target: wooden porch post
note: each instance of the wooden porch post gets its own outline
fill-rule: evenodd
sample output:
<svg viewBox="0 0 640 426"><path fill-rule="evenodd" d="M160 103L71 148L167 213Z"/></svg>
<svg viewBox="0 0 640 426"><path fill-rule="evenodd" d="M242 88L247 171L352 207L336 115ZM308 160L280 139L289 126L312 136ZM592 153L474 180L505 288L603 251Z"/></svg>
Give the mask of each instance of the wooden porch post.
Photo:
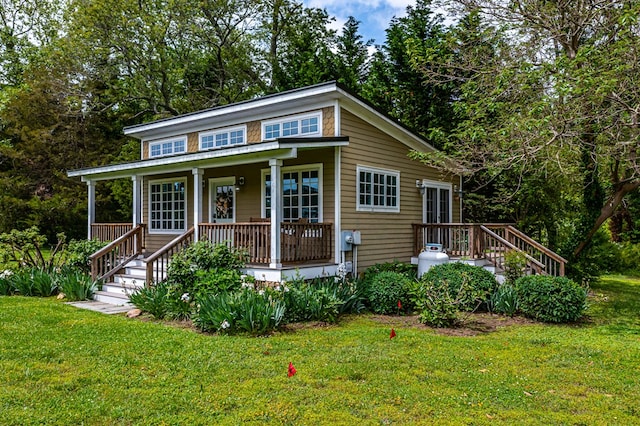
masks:
<svg viewBox="0 0 640 426"><path fill-rule="evenodd" d="M142 208L142 198L141 194L142 184L142 179L139 175L135 175L131 177L133 183L133 187L132 189L133 193L132 200L132 218L133 228L142 223Z"/></svg>
<svg viewBox="0 0 640 426"><path fill-rule="evenodd" d="M194 241L199 241L200 237L199 232L199 225L202 221L202 212L203 190L203 170L199 168L193 168L192 172L194 179L193 183L194 185L194 199L193 204L194 214L193 218L194 236Z"/></svg>
<svg viewBox="0 0 640 426"><path fill-rule="evenodd" d="M280 224L282 221L282 197L281 174L282 160L274 159L269 160L271 182L270 231L270 238L271 248L270 259L271 257L270 268L276 269L282 267L281 256L281 245Z"/></svg>
<svg viewBox="0 0 640 426"><path fill-rule="evenodd" d="M92 225L95 221L95 181L89 180L86 182L88 190L88 224L87 239L90 240L92 239Z"/></svg>

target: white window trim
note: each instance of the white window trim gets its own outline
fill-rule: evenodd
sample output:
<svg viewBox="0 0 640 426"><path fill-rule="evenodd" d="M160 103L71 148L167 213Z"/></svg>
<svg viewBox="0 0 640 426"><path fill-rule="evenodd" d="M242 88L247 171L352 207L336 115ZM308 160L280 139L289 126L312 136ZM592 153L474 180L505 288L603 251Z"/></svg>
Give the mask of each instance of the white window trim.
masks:
<svg viewBox="0 0 640 426"><path fill-rule="evenodd" d="M356 170L356 211L363 212L395 213L400 213L401 191L400 171L395 170L383 169L369 166L357 165ZM364 205L360 203L360 172L368 172L387 175L391 175L396 177L397 187L397 193L396 197L397 199L396 206L389 207L385 206Z"/></svg>
<svg viewBox="0 0 640 426"><path fill-rule="evenodd" d="M281 138L298 137L313 137L322 136L323 130L323 125L322 110L318 110L313 112L286 116L275 119L262 121L261 126L261 140L265 141L268 140L273 140ZM318 117L318 128L317 132L294 135L295 136L280 136L276 138L266 138L266 126L276 124L281 124L280 133L282 133L282 124L286 122L296 121L300 122L301 120ZM301 127L299 123L299 131L301 131Z"/></svg>
<svg viewBox="0 0 640 426"><path fill-rule="evenodd" d="M199 133L199 151L208 150L222 149L224 148L243 145L247 145L247 125L238 126L215 129L215 130L203 132ZM225 133L229 133L229 141L231 137L231 132L236 131L243 131L243 142L239 144L230 144L219 147L215 146L215 140L216 136ZM203 147L203 138L209 136L213 136L214 146L210 147Z"/></svg>
<svg viewBox="0 0 640 426"><path fill-rule="evenodd" d="M186 135L185 135L153 141L148 143L148 158L156 158L165 157L177 154L186 153L188 150L188 140ZM162 154L162 152L158 155L152 155L152 147L161 145L168 142L172 142L172 153L168 154ZM181 141L184 143L184 151L175 152L175 143Z"/></svg>
<svg viewBox="0 0 640 426"><path fill-rule="evenodd" d="M317 170L319 183L318 184L318 224L323 222L323 163L315 163L313 164L300 165L283 167L282 166L280 180L282 180L282 175L287 172L296 171L304 171ZM265 200L266 196L265 186L266 180L266 175L272 171L268 168L261 170L261 217L266 217L267 213ZM281 204L280 209L284 208Z"/></svg>
<svg viewBox="0 0 640 426"><path fill-rule="evenodd" d="M148 183L148 230L149 234L168 235L178 235L186 232L188 225L188 192L187 179L183 177L181 178L174 178L151 180ZM185 211L184 228L182 229L165 230L152 228L152 208L151 185L159 183L169 183L184 182L185 190L184 209Z"/></svg>

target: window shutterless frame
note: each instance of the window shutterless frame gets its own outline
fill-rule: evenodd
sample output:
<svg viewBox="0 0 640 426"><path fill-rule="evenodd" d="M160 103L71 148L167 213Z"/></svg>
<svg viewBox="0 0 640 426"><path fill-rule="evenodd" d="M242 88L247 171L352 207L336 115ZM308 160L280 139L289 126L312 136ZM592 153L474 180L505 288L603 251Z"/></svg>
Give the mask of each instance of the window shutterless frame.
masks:
<svg viewBox="0 0 640 426"><path fill-rule="evenodd" d="M187 136L180 136L178 137L150 142L148 146L149 152L149 158L153 158L167 156L187 152Z"/></svg>
<svg viewBox="0 0 640 426"><path fill-rule="evenodd" d="M322 111L316 111L310 113L300 114L288 116L262 122L262 140L270 140L287 137L301 137L322 136Z"/></svg>
<svg viewBox="0 0 640 426"><path fill-rule="evenodd" d="M356 170L356 211L362 211L392 213L400 213L400 172L396 171L357 165Z"/></svg>
<svg viewBox="0 0 640 426"><path fill-rule="evenodd" d="M187 228L187 186L186 178L176 178L178 179L154 180L148 183L148 199L149 207L148 211L149 233L154 234L179 234L185 232Z"/></svg>

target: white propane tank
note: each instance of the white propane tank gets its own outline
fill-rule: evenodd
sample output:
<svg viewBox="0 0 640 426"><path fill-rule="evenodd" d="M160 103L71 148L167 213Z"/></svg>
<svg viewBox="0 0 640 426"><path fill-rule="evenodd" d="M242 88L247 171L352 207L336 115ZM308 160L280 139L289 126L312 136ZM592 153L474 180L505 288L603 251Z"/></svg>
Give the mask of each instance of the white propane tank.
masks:
<svg viewBox="0 0 640 426"><path fill-rule="evenodd" d="M418 279L434 265L444 264L449 262L449 256L443 252L442 244L429 243L425 245L425 250L420 253L418 257Z"/></svg>

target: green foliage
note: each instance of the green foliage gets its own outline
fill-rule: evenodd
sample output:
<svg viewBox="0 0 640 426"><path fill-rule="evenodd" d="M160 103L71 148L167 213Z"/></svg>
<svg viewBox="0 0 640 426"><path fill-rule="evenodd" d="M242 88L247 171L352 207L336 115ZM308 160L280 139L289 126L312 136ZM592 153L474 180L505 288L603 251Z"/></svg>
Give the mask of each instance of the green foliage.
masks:
<svg viewBox="0 0 640 426"><path fill-rule="evenodd" d="M405 275L399 272L387 271L382 271L373 277L370 285L367 290L367 295L371 309L376 313L381 314L389 314L410 311L412 306L408 297L412 281ZM403 307L398 307L399 302Z"/></svg>
<svg viewBox="0 0 640 426"><path fill-rule="evenodd" d="M496 289L498 284L494 276L488 271L480 267L457 262L432 266L421 278L421 282L426 282L445 283L449 290L452 299L457 300L459 304L459 309L467 311L474 311L479 308L485 307L491 295Z"/></svg>
<svg viewBox="0 0 640 426"><path fill-rule="evenodd" d="M258 292L252 289L244 289L234 293L224 293L204 295L197 300L198 309L193 318L194 325L203 331L214 331L232 334L240 332L244 332L254 335L265 335L277 329L283 320L286 308L284 302L266 291Z"/></svg>
<svg viewBox="0 0 640 426"><path fill-rule="evenodd" d="M12 261L22 266L49 270L61 263L62 253L64 249L66 239L64 234L58 234L58 242L46 256L47 237L41 235L38 228L34 226L25 230L17 230L15 229L8 233L0 234L0 262L5 262Z"/></svg>
<svg viewBox="0 0 640 426"><path fill-rule="evenodd" d="M490 307L493 312L506 315L512 317L519 311L519 306L517 293L513 284L508 283L504 283L497 288L495 292L491 295L490 302Z"/></svg>
<svg viewBox="0 0 640 426"><path fill-rule="evenodd" d="M10 278L13 273L11 270L6 270L0 273L0 296L5 296L12 295L14 291L14 287L11 279Z"/></svg>
<svg viewBox="0 0 640 426"><path fill-rule="evenodd" d="M350 313L360 313L366 308L365 303L366 299L365 290L360 281L356 280L345 280L334 277L325 278L312 280L311 286L321 287L340 301L339 310L339 314Z"/></svg>
<svg viewBox="0 0 640 426"><path fill-rule="evenodd" d="M457 325L459 322L458 314L460 301L463 297L469 286L462 286L457 294L454 296L447 285L445 281L430 281L422 280L413 284L411 292L411 299L416 308L419 313L420 322L435 327L449 327Z"/></svg>
<svg viewBox="0 0 640 426"><path fill-rule="evenodd" d="M73 268L68 267L63 269L55 275L55 280L60 292L62 292L67 300L72 301L91 300L94 294L100 287L100 283L92 279L90 275L77 270Z"/></svg>
<svg viewBox="0 0 640 426"><path fill-rule="evenodd" d="M169 284L165 282L160 282L153 286L138 288L129 295L129 301L139 309L152 315L157 319L163 319L168 315L171 295L171 289Z"/></svg>
<svg viewBox="0 0 640 426"><path fill-rule="evenodd" d="M238 270L225 268L215 268L211 270L198 270L195 274L194 283L192 288L188 288L195 296L204 294L226 292L232 292L239 289L242 283L242 275Z"/></svg>
<svg viewBox="0 0 640 426"><path fill-rule="evenodd" d="M58 289L57 285L49 272L36 268L21 268L9 276L8 279L15 292L20 295L25 296L48 297L57 293Z"/></svg>
<svg viewBox="0 0 640 426"><path fill-rule="evenodd" d="M619 260L620 260L618 272L625 273L631 275L640 276L640 243L630 243L626 242L619 245Z"/></svg>
<svg viewBox="0 0 640 426"><path fill-rule="evenodd" d="M526 257L524 253L513 250L506 252L504 261L505 271L505 277L507 283L514 284L517 279L524 275L527 262Z"/></svg>
<svg viewBox="0 0 640 426"><path fill-rule="evenodd" d="M587 290L566 277L555 277L539 275L521 277L516 283L515 287L520 310L523 315L540 321L557 323L574 322L581 318L587 306Z"/></svg>
<svg viewBox="0 0 640 426"><path fill-rule="evenodd" d="M311 284L306 283L290 285L282 293L282 299L286 307L284 318L284 322L317 321L321 321L331 323L336 322L339 314L339 307L343 304L340 299L326 287L320 286L317 287Z"/></svg>
<svg viewBox="0 0 640 426"><path fill-rule="evenodd" d="M241 277L237 270L244 266L245 252L235 248L230 248L225 244L219 244L215 245L208 241L198 241L173 257L167 272L167 281L175 288L175 292L180 294L187 293L194 295L198 293L205 293L209 291L226 291L238 288L241 284Z"/></svg>
<svg viewBox="0 0 640 426"><path fill-rule="evenodd" d="M90 273L91 265L90 256L108 244L108 242L103 242L96 239L90 240L74 240L76 239L70 241L65 250L66 256L65 264L71 267L76 268L86 273Z"/></svg>

